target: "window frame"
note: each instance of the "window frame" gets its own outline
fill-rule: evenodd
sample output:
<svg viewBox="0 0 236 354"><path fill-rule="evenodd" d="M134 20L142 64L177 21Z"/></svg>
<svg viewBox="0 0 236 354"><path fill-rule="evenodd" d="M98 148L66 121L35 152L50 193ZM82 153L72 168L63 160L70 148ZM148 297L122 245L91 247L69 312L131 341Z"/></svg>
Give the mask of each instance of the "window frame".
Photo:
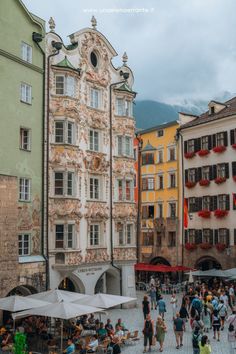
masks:
<svg viewBox="0 0 236 354"><path fill-rule="evenodd" d="M89 107L93 109L96 109L101 110L102 108L102 89L101 89L97 87L90 87L89 102ZM97 96L97 97L94 96L96 92Z"/></svg>
<svg viewBox="0 0 236 354"><path fill-rule="evenodd" d="M31 150L31 129L29 128L24 127L20 127L20 148L21 150L30 152ZM28 138L27 136L28 142L26 143L27 147L24 147L25 143L24 142L25 136L22 135L23 132L27 132L28 134Z"/></svg>
<svg viewBox="0 0 236 354"><path fill-rule="evenodd" d="M58 96L66 96L74 98L76 97L76 80L74 76L66 74L56 74L55 77L55 95ZM69 84L70 79L72 82L73 80L73 90L71 90L71 86L70 88L71 83ZM57 81L59 77L62 78L63 78L63 84L61 81L60 83ZM58 84L60 84L64 86L58 87ZM57 92L57 90L61 90L61 93Z"/></svg>
<svg viewBox="0 0 236 354"><path fill-rule="evenodd" d="M90 176L89 179L89 199L92 200L100 200L101 198L101 190L100 192L101 181L99 177L97 176Z"/></svg>
<svg viewBox="0 0 236 354"><path fill-rule="evenodd" d="M29 233L20 233L22 234L18 234L18 253L19 257L29 256L31 253L31 234ZM25 252L25 247L26 249L25 243L27 244L28 252ZM27 235L28 240L24 240ZM22 243L22 245L20 248L20 243ZM22 238L22 240L19 239ZM20 251L21 249L21 253Z"/></svg>
<svg viewBox="0 0 236 354"><path fill-rule="evenodd" d="M23 103L30 105L32 105L32 87L31 85L24 82L21 82L20 85L20 101ZM27 94L27 90L28 88L29 92Z"/></svg>
<svg viewBox="0 0 236 354"><path fill-rule="evenodd" d="M19 180L19 201L22 202L30 202L31 200L31 179L29 178L24 177L20 177ZM28 190L26 193L25 187L26 189L26 185L25 182L28 181L28 187L27 185ZM23 183L23 191L21 191L22 185L22 181ZM28 195L28 196L26 199L26 195Z"/></svg>
<svg viewBox="0 0 236 354"><path fill-rule="evenodd" d="M101 242L101 225L98 223L91 223L89 226L89 246L92 247L99 247Z"/></svg>
<svg viewBox="0 0 236 354"><path fill-rule="evenodd" d="M99 152L100 150L100 131L96 129L89 129L89 150L95 152ZM95 136L95 134L97 134L97 138ZM97 139L97 143L96 140L96 138Z"/></svg>
<svg viewBox="0 0 236 354"><path fill-rule="evenodd" d="M32 46L27 43L23 41L21 43L21 59L27 62L28 63L32 64L33 55L32 54L33 50Z"/></svg>
<svg viewBox="0 0 236 354"><path fill-rule="evenodd" d="M59 145L62 144L74 145L75 143L75 122L69 119L55 119L54 122L54 143ZM57 141L57 137L61 136L59 135L57 135L56 132L59 129L55 126L58 124L62 124L62 130L63 134L62 141ZM71 143L69 140L69 126L70 124L72 128L71 131Z"/></svg>
<svg viewBox="0 0 236 354"><path fill-rule="evenodd" d="M54 197L69 198L75 198L76 196L76 175L74 170L70 170L66 171L62 170L55 170L53 171L54 191ZM60 186L56 186L56 174L60 174L62 175L62 179L59 179L62 181L62 185ZM71 187L69 187L69 175L70 174L72 178L71 181ZM62 189L62 193L56 193L56 189L60 188ZM71 194L69 193L68 192L69 188L71 189Z"/></svg>
<svg viewBox="0 0 236 354"><path fill-rule="evenodd" d="M65 223L61 222L56 222L55 225L55 230L54 234L55 240L55 249L60 250L64 249L68 250L76 248L75 247L75 230L76 232L75 223L73 222L69 222ZM57 227L62 227L63 232L60 232L62 235L62 239L57 239L57 235L59 232L57 232ZM69 240L69 233L71 234L71 238ZM71 226L72 230L70 232L69 229ZM71 242L71 246L70 244ZM57 245L58 243L58 247Z"/></svg>

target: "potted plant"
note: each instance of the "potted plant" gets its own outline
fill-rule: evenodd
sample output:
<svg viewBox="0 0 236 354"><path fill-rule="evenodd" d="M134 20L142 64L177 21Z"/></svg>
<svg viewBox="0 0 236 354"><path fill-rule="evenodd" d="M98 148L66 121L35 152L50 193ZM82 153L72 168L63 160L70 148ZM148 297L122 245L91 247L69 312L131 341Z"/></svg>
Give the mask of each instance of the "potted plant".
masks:
<svg viewBox="0 0 236 354"><path fill-rule="evenodd" d="M200 157L208 155L210 152L208 149L202 149L197 152L199 156L202 156Z"/></svg>
<svg viewBox="0 0 236 354"><path fill-rule="evenodd" d="M195 156L195 152L188 152L184 154L184 156L186 159L190 159L194 157Z"/></svg>
<svg viewBox="0 0 236 354"><path fill-rule="evenodd" d="M234 177L233 175L233 179L236 183L236 174Z"/></svg>
<svg viewBox="0 0 236 354"><path fill-rule="evenodd" d="M189 188L193 188L196 184L196 182L187 181L185 184L186 187Z"/></svg>
<svg viewBox="0 0 236 354"><path fill-rule="evenodd" d="M189 251L193 251L197 249L197 245L194 243L186 243L185 245L185 249Z"/></svg>
<svg viewBox="0 0 236 354"><path fill-rule="evenodd" d="M232 144L232 148L235 149L236 149L236 144Z"/></svg>
<svg viewBox="0 0 236 354"><path fill-rule="evenodd" d="M221 153L225 151L226 150L226 146L222 145L221 146L217 146L213 148L213 151L216 153Z"/></svg>
<svg viewBox="0 0 236 354"><path fill-rule="evenodd" d="M207 210L202 210L198 212L198 216L204 218L210 218L211 214L211 211Z"/></svg>
<svg viewBox="0 0 236 354"><path fill-rule="evenodd" d="M213 181L217 184L220 184L225 182L226 181L226 177L218 177Z"/></svg>
<svg viewBox="0 0 236 354"><path fill-rule="evenodd" d="M218 243L214 246L216 246L216 248L219 252L223 252L226 248L226 244L220 243Z"/></svg>
<svg viewBox="0 0 236 354"><path fill-rule="evenodd" d="M228 215L228 211L227 210L217 209L214 211L214 215L218 218L222 218Z"/></svg>
<svg viewBox="0 0 236 354"><path fill-rule="evenodd" d="M210 180L206 179L202 179L199 181L199 185L202 186L208 186L210 184Z"/></svg>
<svg viewBox="0 0 236 354"><path fill-rule="evenodd" d="M208 249L212 248L212 244L209 243L209 242L205 242L200 244L200 248L204 250L208 250Z"/></svg>

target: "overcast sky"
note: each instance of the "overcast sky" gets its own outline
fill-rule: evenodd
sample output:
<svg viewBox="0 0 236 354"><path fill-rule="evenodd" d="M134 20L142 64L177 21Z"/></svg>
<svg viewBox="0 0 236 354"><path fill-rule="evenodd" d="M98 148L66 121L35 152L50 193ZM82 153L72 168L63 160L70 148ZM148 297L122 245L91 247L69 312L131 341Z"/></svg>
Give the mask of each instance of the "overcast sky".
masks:
<svg viewBox="0 0 236 354"><path fill-rule="evenodd" d="M126 50L129 58L128 63L135 75L135 89L139 94L138 99L150 99L174 103L179 103L185 99L209 99L224 91L236 92L236 0L102 0L23 0L29 10L47 21L51 15L56 23L56 32L61 35L65 42L68 42L68 35L82 28L91 26L90 20L93 13L98 21L97 29L103 33L111 43L118 53L119 57L114 59L114 65L120 65L122 53Z"/></svg>

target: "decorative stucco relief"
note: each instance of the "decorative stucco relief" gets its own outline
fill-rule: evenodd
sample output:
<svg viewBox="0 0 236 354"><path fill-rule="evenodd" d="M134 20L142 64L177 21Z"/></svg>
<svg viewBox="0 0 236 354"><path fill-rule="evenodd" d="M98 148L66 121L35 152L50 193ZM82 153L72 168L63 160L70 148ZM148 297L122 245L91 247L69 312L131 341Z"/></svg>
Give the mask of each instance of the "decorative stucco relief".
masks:
<svg viewBox="0 0 236 354"><path fill-rule="evenodd" d="M66 165L76 167L77 169L81 169L82 165L83 153L78 147L74 146L64 146L66 145L61 146L57 146L53 145L55 146L51 146L50 159L49 159L51 164L62 165Z"/></svg>
<svg viewBox="0 0 236 354"><path fill-rule="evenodd" d="M102 262L107 261L109 260L109 256L106 248L102 248L104 249L87 249L87 253L85 257L85 262L87 263Z"/></svg>
<svg viewBox="0 0 236 354"><path fill-rule="evenodd" d="M114 259L118 261L119 260L135 260L136 258L136 248L114 248Z"/></svg>
<svg viewBox="0 0 236 354"><path fill-rule="evenodd" d="M131 204L125 203L116 203L113 210L113 217L116 219L124 219L124 218L128 220L135 220L137 216L137 213L136 206Z"/></svg>
<svg viewBox="0 0 236 354"><path fill-rule="evenodd" d="M87 153L85 157L84 158L84 162L86 170L90 172L97 173L108 173L109 163L109 161L107 161L105 155L102 155L104 154L93 152L95 153Z"/></svg>
<svg viewBox="0 0 236 354"><path fill-rule="evenodd" d="M113 164L113 170L115 174L129 175L133 176L135 173L134 165L134 161L131 159L119 158L115 158Z"/></svg>
<svg viewBox="0 0 236 354"><path fill-rule="evenodd" d="M82 214L80 210L81 206L81 202L79 200L67 199L59 199L53 198L55 199L49 201L49 217L51 220L56 219L60 217L65 218L71 218L80 219L82 218Z"/></svg>
<svg viewBox="0 0 236 354"><path fill-rule="evenodd" d="M86 211L84 216L88 219L108 219L109 217L109 209L107 205L108 204L96 202L90 202L85 205L85 207Z"/></svg>
<svg viewBox="0 0 236 354"><path fill-rule="evenodd" d="M65 255L65 264L68 265L78 265L82 263L83 262L83 258L81 254L81 251L76 251L78 252L66 252Z"/></svg>

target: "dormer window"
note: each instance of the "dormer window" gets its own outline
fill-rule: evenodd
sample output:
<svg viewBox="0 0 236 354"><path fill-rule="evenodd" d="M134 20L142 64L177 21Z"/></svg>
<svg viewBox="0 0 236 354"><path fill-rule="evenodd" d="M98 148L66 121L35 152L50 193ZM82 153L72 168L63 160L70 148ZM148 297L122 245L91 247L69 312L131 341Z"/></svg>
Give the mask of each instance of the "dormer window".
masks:
<svg viewBox="0 0 236 354"><path fill-rule="evenodd" d="M228 106L223 103L215 101L210 101L208 105L209 109L209 115L212 115L217 114L225 108Z"/></svg>
<svg viewBox="0 0 236 354"><path fill-rule="evenodd" d="M90 55L91 64L92 64L94 68L96 68L98 64L98 58L95 52L93 50Z"/></svg>
<svg viewBox="0 0 236 354"><path fill-rule="evenodd" d="M210 108L210 114L213 115L215 114L215 107L213 106L211 107Z"/></svg>

